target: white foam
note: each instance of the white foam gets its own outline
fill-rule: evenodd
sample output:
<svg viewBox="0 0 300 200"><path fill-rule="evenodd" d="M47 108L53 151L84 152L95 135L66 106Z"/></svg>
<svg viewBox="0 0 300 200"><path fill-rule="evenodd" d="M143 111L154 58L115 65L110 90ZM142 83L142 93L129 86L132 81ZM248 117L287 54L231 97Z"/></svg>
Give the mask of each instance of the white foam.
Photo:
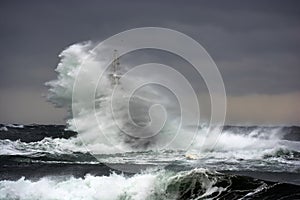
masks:
<svg viewBox="0 0 300 200"><path fill-rule="evenodd" d="M225 188L215 186L217 180L214 176L217 174L204 169L193 169L193 170L176 174L172 172L162 170L154 172L149 171L141 174L137 174L131 177L126 177L123 175L112 174L109 176L97 176L87 175L83 178L65 177L46 177L42 178L37 181L26 180L22 178L16 181L7 181L9 180L0 181L0 199L15 199L24 200L31 199L36 200L40 199L49 200L57 199L64 200L92 200L97 199L106 200L129 199L135 200L156 199L171 199L176 198L179 193L173 189L166 196L167 186L173 183L177 185L183 184L192 191L195 186L192 179L195 178L195 181L200 182L203 193L201 197L205 198L207 196L215 192L221 193ZM186 176L190 181L191 186L185 185L190 183L182 182ZM179 186L178 190L182 190Z"/></svg>
<svg viewBox="0 0 300 200"><path fill-rule="evenodd" d="M83 152L83 153L87 152L86 148L82 145L80 145L80 142L76 139L66 139L58 138L54 139L50 138L44 138L43 140L35 142L28 142L30 143L23 142L19 141L21 140L13 141L7 139L5 140L0 140L0 144L1 148L0 151L0 155L29 155L45 153L60 154L70 154L74 152Z"/></svg>
<svg viewBox="0 0 300 200"><path fill-rule="evenodd" d="M35 142L26 143L19 140L15 141L7 140L0 140L1 149L0 150L0 155L30 155L46 153L55 154L71 154L75 152L79 152L83 153L90 152L97 154L97 158L102 162L109 163L122 163L126 162L149 163L164 162L168 163L177 160L187 160L185 151L141 151L130 149L128 149L128 154L116 154L115 148L103 143L82 143L80 138L72 138L68 139L58 138L44 138L43 140ZM240 159L248 160L255 159L263 159L265 155L272 155L281 149L288 151L299 151L299 142L282 140L280 136L275 136L279 130L273 129L268 132L264 131L259 134L256 133L261 131L257 129L248 134L235 133L228 131L224 132L219 138L218 142L211 149L212 145L206 143L202 146L202 141L206 139L203 133L199 132L194 142L187 153L193 155L198 159L209 158L206 162L215 161L237 161ZM102 154L112 154L108 157Z"/></svg>
<svg viewBox="0 0 300 200"><path fill-rule="evenodd" d="M77 200L83 199L88 200L100 199L104 200L119 199L128 199L143 200L150 196L155 191L155 182L157 178L157 175L147 174L139 175L129 178L127 178L121 175L111 174L113 175L97 177L89 175L83 178L67 178L63 180L52 178L43 178L37 181L26 180L22 178L17 181L0 181L0 199L17 199L21 200L30 199L43 199Z"/></svg>
<svg viewBox="0 0 300 200"><path fill-rule="evenodd" d="M7 124L6 127L17 128L24 128L24 125L18 124Z"/></svg>
<svg viewBox="0 0 300 200"><path fill-rule="evenodd" d="M0 128L0 131L8 131L7 127L4 126Z"/></svg>

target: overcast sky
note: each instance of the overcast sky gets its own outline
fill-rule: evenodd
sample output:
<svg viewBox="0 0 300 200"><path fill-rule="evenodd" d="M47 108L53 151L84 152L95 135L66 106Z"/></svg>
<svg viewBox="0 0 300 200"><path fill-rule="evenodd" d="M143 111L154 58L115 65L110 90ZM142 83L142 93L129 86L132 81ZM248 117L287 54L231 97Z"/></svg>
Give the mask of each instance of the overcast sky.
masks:
<svg viewBox="0 0 300 200"><path fill-rule="evenodd" d="M128 29L147 26L155 26L169 28L185 33L196 40L205 47L216 63L223 77L228 96L228 110L227 123L236 124L300 124L300 5L300 1L253 0L245 1L154 1L150 0L90 1L71 1L63 0L51 1L29 0L25 1L7 0L1 0L0 8L0 123L64 123L65 110L52 107L42 95L48 93L44 83L57 77L54 70L59 60L57 56L64 49L71 44L88 40L100 41L112 35Z"/></svg>

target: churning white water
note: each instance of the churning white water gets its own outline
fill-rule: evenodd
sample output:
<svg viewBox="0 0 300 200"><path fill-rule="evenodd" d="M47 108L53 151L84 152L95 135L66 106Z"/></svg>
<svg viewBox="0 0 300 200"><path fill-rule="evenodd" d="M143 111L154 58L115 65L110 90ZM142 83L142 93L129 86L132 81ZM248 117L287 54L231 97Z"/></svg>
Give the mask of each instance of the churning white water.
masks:
<svg viewBox="0 0 300 200"><path fill-rule="evenodd" d="M101 54L96 58L90 59L91 50L94 44L88 42L73 45L64 50L60 56L61 60L56 69L58 75L58 79L47 83L50 92L48 96L49 100L58 106L62 106L68 108L70 112L70 116L67 122L69 129L78 131L79 137L70 139L66 142L57 138L58 149L72 149L79 152L88 151L94 154L112 154L120 152L139 152L151 150L155 152L161 150L182 150L182 144L191 144L187 152L197 158L202 158L206 155L210 158L214 158L222 160L257 159L261 159L268 155L277 154L278 151L298 151L299 145L287 141L283 139L284 133L282 133L280 128L274 128L264 129L259 127L246 133L239 129L222 131L221 127L216 126L213 130L204 125L200 126L197 132L192 131L187 127L178 127L179 118L177 110L178 102L171 100L165 92L155 87L149 87L134 95L126 93L136 86L134 85L141 79L153 78L150 74L145 76L126 77L127 80L120 83L121 88L115 97L112 95L113 89L109 75L110 70L105 70L101 60ZM82 70L80 75L86 77L86 84L79 88L83 90L92 85L98 85L95 94L95 111L88 109L84 102L72 102L73 88L79 70ZM164 119L163 113L157 112L151 112L151 106L161 104L167 112L167 119L163 127L158 134L154 134L157 127L153 126L146 126L153 122L160 124ZM104 73L99 83L95 82L90 83L89 80L94 80L100 75L92 71L84 70L90 64ZM71 113L72 103L80 112L76 115L76 119L72 118ZM122 66L122 73L125 73L129 66ZM84 91L77 91L77 94L85 94ZM35 143L30 144L33 148L37 146ZM156 159L162 159L158 155ZM97 116L97 120L94 120L95 115ZM177 133L176 140L173 139ZM48 141L40 141L42 142L49 143ZM130 106L126 103L130 101ZM114 108L111 107L113 102ZM218 139L216 143L215 138Z"/></svg>
<svg viewBox="0 0 300 200"><path fill-rule="evenodd" d="M131 199L135 200L156 199L175 199L186 193L199 193L199 197L203 198L215 192L215 196L225 190L230 184L230 179L226 180L226 177L220 174L199 168L189 171L177 173L162 170L154 172L146 172L129 177L122 175L112 174L109 176L97 176L87 175L83 178L65 177L46 177L36 181L26 180L22 178L17 181L0 181L0 199L31 199L31 200L46 199L80 200L83 199L89 200L96 199L106 200ZM216 186L217 181L229 181L227 186ZM192 180L195 179L194 182L185 182L185 180ZM200 185L195 185L194 183L199 181ZM176 190L177 188L181 190Z"/></svg>

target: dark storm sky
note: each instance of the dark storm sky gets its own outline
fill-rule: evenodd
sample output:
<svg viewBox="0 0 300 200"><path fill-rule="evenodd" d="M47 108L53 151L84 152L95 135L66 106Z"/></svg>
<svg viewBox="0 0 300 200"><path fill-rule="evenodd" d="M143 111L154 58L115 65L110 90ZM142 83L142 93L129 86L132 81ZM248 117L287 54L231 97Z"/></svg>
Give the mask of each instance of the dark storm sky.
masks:
<svg viewBox="0 0 300 200"><path fill-rule="evenodd" d="M59 60L57 56L65 48L71 44L87 40L100 41L116 33L133 28L147 26L156 26L174 29L189 35L203 45L215 61L222 74L228 95L228 123L243 123L300 124L299 110L300 88L300 1L278 1L274 0L264 1L257 0L253 1L146 1L142 0L136 1L68 1L64 0L56 1L27 1L1 0L0 5L0 100L0 123L64 123L65 110L55 108L44 99L41 94L46 94L47 90L43 83L56 78L54 70Z"/></svg>

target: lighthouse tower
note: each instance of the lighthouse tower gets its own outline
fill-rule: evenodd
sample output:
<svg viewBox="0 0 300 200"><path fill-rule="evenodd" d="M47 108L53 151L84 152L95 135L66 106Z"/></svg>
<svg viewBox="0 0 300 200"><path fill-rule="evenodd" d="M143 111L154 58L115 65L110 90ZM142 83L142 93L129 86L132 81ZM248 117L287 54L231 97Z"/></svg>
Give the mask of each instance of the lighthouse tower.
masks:
<svg viewBox="0 0 300 200"><path fill-rule="evenodd" d="M109 74L111 81L112 86L118 85L119 84L119 80L121 76L120 75L118 72L119 72L120 65L118 51L116 50L114 50L113 56L113 60L111 68L111 73Z"/></svg>

